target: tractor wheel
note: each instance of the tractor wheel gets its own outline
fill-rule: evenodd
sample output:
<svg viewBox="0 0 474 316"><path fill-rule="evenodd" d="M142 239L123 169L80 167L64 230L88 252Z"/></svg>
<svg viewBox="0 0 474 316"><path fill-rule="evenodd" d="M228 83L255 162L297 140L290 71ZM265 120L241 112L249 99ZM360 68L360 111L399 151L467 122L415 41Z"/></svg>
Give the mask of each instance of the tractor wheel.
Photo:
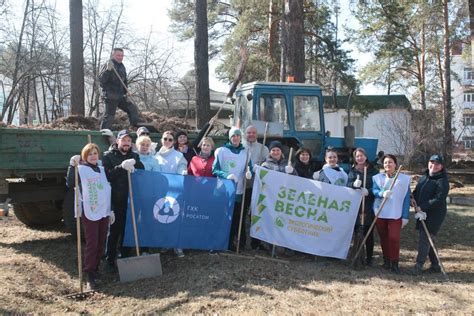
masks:
<svg viewBox="0 0 474 316"><path fill-rule="evenodd" d="M47 201L24 202L18 203L13 203L13 211L17 218L23 223L27 226L34 228L56 224L61 222L62 216L60 205L61 205L61 201L49 200Z"/></svg>

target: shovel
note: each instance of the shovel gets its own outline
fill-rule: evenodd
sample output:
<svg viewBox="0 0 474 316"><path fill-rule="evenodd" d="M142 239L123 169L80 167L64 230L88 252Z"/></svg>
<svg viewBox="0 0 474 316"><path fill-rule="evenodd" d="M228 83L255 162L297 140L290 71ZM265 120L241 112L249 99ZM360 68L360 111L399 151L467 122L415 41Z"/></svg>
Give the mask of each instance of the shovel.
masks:
<svg viewBox="0 0 474 316"><path fill-rule="evenodd" d="M140 256L138 237L136 222L132 187L131 176L131 172L127 171L129 190L129 195L131 210L132 223L135 243L136 257L123 258L117 260L117 264L119 272L120 282L129 282L141 279L154 277L162 275L162 270L160 258L160 254L155 254L144 256Z"/></svg>
<svg viewBox="0 0 474 316"><path fill-rule="evenodd" d="M354 252L351 256L353 259L353 267L357 269L358 268L365 263L364 259L366 250L365 248L365 244L362 244L364 237L365 211L365 196L363 196L362 201L361 207L360 224L357 228L357 230L354 235L353 251L360 248L362 245L362 253L356 258ZM364 167L363 182L363 188L367 187L366 186L367 168L368 167Z"/></svg>
<svg viewBox="0 0 474 316"><path fill-rule="evenodd" d="M82 269L82 258L81 235L81 210L79 193L78 176L78 164L74 168L75 184L75 200L76 222L76 229L77 237L76 235L77 242L78 266L79 282L80 292L67 295L66 294L66 298L77 300L83 300L92 295L96 291L88 291L84 292L83 280Z"/></svg>

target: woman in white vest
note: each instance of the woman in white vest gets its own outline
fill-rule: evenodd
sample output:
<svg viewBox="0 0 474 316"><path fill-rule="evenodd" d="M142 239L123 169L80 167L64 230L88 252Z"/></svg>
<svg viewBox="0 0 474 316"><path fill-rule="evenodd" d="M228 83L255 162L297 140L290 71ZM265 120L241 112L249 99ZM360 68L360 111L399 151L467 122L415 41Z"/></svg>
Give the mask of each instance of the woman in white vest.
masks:
<svg viewBox="0 0 474 316"><path fill-rule="evenodd" d="M80 155L73 156L70 161L70 165L67 176L67 186L72 189L75 185L75 169L78 165L78 179L79 187L82 197L81 201L82 223L84 229L85 241L84 262L83 269L86 274L87 284L90 289L95 289L98 276L98 269L101 258L104 254L105 244L109 223L113 224L115 217L114 213L111 209L111 188L107 178L103 167L98 165L100 150L96 144L88 143L82 150Z"/></svg>
<svg viewBox="0 0 474 316"><path fill-rule="evenodd" d="M252 164L249 158L248 170L246 165L247 157L251 155L246 153L249 151L241 144L242 132L237 127L232 127L229 132L229 141L225 143L223 147L218 148L215 152L215 159L213 165L212 172L216 177L232 180L236 183L236 191L234 208L230 234L229 243L229 249L235 252L236 246L233 240L237 238L239 225L244 182L244 177L249 180L252 178ZM246 242L245 225L242 225L241 232L240 249L244 250Z"/></svg>
<svg viewBox="0 0 474 316"><path fill-rule="evenodd" d="M155 156L157 158L159 166L160 166L161 172L175 174L187 175L187 161L184 157L182 153L178 151L174 148L175 137L173 131L165 131L162 135L161 142L162 146ZM177 256L181 258L185 256L183 250L179 248L175 248L174 250Z"/></svg>
<svg viewBox="0 0 474 316"><path fill-rule="evenodd" d="M327 183L340 186L347 186L348 177L347 173L337 164L338 160L338 156L336 151L332 148L327 148L325 155L325 164L322 169L319 173L318 177L316 178L316 174L313 176L316 180Z"/></svg>
<svg viewBox="0 0 474 316"><path fill-rule="evenodd" d="M383 200L386 199L385 205L379 215L376 224L378 233L380 237L384 260L383 267L392 271L397 274L400 274L399 264L400 242L400 236L401 230L408 223L410 202L410 177L400 173L393 187L389 190L395 176L397 168L397 160L395 156L387 153L382 159L385 172L373 176L373 185L372 189L375 199L373 209L376 214Z"/></svg>

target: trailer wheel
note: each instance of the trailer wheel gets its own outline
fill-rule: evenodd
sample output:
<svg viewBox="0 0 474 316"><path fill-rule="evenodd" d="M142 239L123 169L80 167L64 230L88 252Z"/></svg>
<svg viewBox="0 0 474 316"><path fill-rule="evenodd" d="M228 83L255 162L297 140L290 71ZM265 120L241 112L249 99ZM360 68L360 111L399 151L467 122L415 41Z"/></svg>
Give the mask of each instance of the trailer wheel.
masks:
<svg viewBox="0 0 474 316"><path fill-rule="evenodd" d="M13 211L16 216L21 222L27 226L34 228L60 223L62 218L62 215L60 205L61 205L60 201L49 200L47 201L24 202L18 203L13 203Z"/></svg>

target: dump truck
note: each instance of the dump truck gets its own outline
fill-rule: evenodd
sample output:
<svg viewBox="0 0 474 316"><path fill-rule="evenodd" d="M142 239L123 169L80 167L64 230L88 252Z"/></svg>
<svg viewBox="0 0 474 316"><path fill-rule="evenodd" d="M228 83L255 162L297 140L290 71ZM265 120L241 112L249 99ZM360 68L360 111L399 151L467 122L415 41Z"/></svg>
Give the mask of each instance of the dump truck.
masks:
<svg viewBox="0 0 474 316"><path fill-rule="evenodd" d="M71 208L62 207L66 190L65 179L70 157L79 153L89 139L100 146L102 153L110 147L107 139L98 131L49 130L22 128L0 128L0 201L6 208L9 201L18 219L29 227L38 227L63 221L69 229L75 227ZM312 151L313 160L323 161L325 149L331 146L337 150L343 166L347 169L351 161L352 150L357 147L363 147L367 152L371 161L376 159L377 140L369 138L357 138L349 131L345 137L332 137L327 135L325 127L322 91L319 86L312 84L257 82L241 85L236 92L233 121L243 129L250 125L255 125L259 131L259 138L261 142L267 125L266 144L278 138L285 146L284 151L287 155L290 148L297 149L304 146ZM228 140L226 136L213 137L218 146ZM157 133L151 133L152 141L159 142L161 136ZM190 134L188 138L193 139L194 135Z"/></svg>

